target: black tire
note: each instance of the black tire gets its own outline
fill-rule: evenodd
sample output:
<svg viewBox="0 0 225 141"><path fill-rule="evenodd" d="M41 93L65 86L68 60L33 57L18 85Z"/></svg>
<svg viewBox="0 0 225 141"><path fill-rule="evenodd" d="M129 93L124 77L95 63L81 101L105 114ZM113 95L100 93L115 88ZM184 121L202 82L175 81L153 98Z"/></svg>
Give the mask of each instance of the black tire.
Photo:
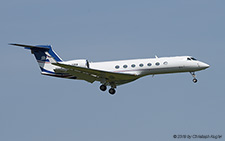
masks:
<svg viewBox="0 0 225 141"><path fill-rule="evenodd" d="M197 83L198 80L195 78L193 80L194 83Z"/></svg>
<svg viewBox="0 0 225 141"><path fill-rule="evenodd" d="M109 91L110 94L113 95L114 95L116 91L115 90L114 88L110 88Z"/></svg>
<svg viewBox="0 0 225 141"><path fill-rule="evenodd" d="M106 91L107 87L105 85L101 85L100 88L100 90L105 91Z"/></svg>

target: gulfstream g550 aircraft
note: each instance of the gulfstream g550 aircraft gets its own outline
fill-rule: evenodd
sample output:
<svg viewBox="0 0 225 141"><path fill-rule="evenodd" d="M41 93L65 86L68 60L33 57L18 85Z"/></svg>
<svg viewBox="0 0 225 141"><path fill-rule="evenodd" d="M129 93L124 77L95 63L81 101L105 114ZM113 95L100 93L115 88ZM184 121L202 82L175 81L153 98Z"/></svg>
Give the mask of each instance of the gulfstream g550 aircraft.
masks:
<svg viewBox="0 0 225 141"><path fill-rule="evenodd" d="M41 74L51 76L72 79L84 80L91 83L98 80L101 84L100 89L104 92L107 88L107 86L110 86L109 93L113 95L116 91L115 90L116 87L123 84L128 83L144 76L151 75L173 73L190 72L193 77L193 82L196 84L197 80L195 76L195 72L198 71L203 70L209 67L209 65L205 63L201 62L190 56L165 57L159 57L144 59L123 60L117 61L95 62L90 62L85 59L74 60L68 61L63 61L53 50L51 46L47 45L39 45L35 46L18 44L9 44L12 45L19 46L31 50L31 52L35 57L38 63L41 70Z"/></svg>

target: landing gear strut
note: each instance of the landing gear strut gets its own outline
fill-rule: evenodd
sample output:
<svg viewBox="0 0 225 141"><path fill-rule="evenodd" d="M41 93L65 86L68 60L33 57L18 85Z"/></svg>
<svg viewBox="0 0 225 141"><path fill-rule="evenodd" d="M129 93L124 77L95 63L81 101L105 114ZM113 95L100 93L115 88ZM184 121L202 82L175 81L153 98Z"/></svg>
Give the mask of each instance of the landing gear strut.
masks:
<svg viewBox="0 0 225 141"><path fill-rule="evenodd" d="M198 80L196 78L195 72L190 72L193 77L193 80L191 80L195 83L197 83Z"/></svg>

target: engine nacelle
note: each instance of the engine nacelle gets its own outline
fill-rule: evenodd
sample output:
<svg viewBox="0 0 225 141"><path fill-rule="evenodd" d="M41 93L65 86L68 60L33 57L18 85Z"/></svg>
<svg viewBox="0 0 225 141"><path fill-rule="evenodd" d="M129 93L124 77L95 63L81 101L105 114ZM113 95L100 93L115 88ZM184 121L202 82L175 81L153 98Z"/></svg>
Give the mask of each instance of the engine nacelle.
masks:
<svg viewBox="0 0 225 141"><path fill-rule="evenodd" d="M64 62L66 64L77 66L88 68L89 68L89 64L88 60L84 59L81 59L77 60L72 60Z"/></svg>

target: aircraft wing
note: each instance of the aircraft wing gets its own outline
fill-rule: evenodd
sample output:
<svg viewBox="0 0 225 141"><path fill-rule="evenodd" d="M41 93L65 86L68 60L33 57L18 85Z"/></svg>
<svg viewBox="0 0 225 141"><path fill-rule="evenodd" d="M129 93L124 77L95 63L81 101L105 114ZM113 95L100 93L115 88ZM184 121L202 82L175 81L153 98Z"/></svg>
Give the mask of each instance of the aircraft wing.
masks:
<svg viewBox="0 0 225 141"><path fill-rule="evenodd" d="M106 80L107 83L110 84L115 84L116 86L130 82L135 80L139 78L139 76L129 74L125 74L119 73L111 72L100 70L93 69L89 68L87 68L71 65L60 63L51 63L54 65L59 66L63 68L67 69L67 72L73 75L77 75L75 74L78 73L83 76L83 80L85 80L89 82L99 81Z"/></svg>

